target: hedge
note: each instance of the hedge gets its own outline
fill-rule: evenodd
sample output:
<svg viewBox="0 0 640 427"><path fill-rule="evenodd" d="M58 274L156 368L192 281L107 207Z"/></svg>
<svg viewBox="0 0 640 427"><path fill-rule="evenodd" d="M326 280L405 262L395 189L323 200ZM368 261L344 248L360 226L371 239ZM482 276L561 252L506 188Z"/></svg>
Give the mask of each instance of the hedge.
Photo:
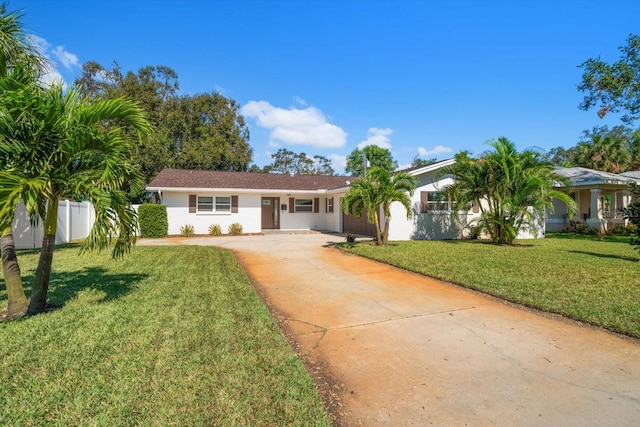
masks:
<svg viewBox="0 0 640 427"><path fill-rule="evenodd" d="M141 237L146 238L153 238L166 237L168 233L168 223L166 206L158 204L144 204L139 206L138 211L138 218L140 227Z"/></svg>

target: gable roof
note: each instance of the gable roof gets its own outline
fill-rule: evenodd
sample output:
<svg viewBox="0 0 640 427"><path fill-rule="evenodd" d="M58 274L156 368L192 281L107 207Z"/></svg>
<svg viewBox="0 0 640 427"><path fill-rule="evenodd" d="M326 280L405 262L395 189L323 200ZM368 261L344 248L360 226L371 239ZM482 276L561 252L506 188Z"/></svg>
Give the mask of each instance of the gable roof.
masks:
<svg viewBox="0 0 640 427"><path fill-rule="evenodd" d="M313 175L297 175L247 172L213 171L173 169L164 169L153 179L146 189L150 191L166 190L170 189L180 191L203 189L263 190L322 192L346 187L357 178L356 177Z"/></svg>
<svg viewBox="0 0 640 427"><path fill-rule="evenodd" d="M608 184L625 185L636 180L628 176L621 175L579 167L565 168L559 167L555 169L558 174L570 179L574 186L596 185L603 184Z"/></svg>

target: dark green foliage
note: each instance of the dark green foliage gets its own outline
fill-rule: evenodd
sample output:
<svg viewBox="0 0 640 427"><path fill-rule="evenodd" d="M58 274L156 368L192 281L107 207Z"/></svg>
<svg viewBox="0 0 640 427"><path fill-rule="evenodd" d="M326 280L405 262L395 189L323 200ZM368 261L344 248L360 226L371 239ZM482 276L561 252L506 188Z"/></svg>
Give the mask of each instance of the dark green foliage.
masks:
<svg viewBox="0 0 640 427"><path fill-rule="evenodd" d="M335 171L331 165L331 161L324 156L316 155L309 157L303 152L299 154L287 149L281 148L275 153L271 154L274 163L268 165L261 169L254 165L249 171L259 172L289 174L320 175L335 175Z"/></svg>
<svg viewBox="0 0 640 427"><path fill-rule="evenodd" d="M627 38L627 45L619 48L622 55L621 59L616 62L609 64L597 58L590 58L579 66L584 70L581 82L578 86L578 90L586 93L582 103L579 108L586 111L594 107L598 108L598 115L601 119L608 113L623 113L622 119L624 123L630 124L640 116L640 36L632 34Z"/></svg>
<svg viewBox="0 0 640 427"><path fill-rule="evenodd" d="M628 219L632 224L636 226L634 235L631 240L630 244L637 247L636 249L640 250L640 186L634 183L629 185L631 191L635 197L635 202L627 207L623 211L625 219Z"/></svg>
<svg viewBox="0 0 640 427"><path fill-rule="evenodd" d="M155 238L166 237L168 233L168 222L166 206L158 204L144 204L139 206L138 211L138 218L140 227L141 237L146 238Z"/></svg>
<svg viewBox="0 0 640 427"><path fill-rule="evenodd" d="M390 150L373 145L369 145L361 149L355 148L347 157L347 163L345 171L353 176L365 176L365 169L372 168L379 167L389 172L394 171L398 166L398 162L394 160Z"/></svg>
<svg viewBox="0 0 640 427"><path fill-rule="evenodd" d="M141 68L135 73L131 71L124 72L116 62L109 69L95 62L88 62L83 65L83 73L75 82L84 94L92 99L127 96L137 101L147 113L154 130L150 135L144 138L136 145L132 160L142 173L146 183L150 182L162 169L170 167L207 170L246 171L252 159L252 150L248 143L249 129L239 111L239 106L237 102L218 93L206 93L184 96L178 94L179 86L177 73L168 66L148 66Z"/></svg>

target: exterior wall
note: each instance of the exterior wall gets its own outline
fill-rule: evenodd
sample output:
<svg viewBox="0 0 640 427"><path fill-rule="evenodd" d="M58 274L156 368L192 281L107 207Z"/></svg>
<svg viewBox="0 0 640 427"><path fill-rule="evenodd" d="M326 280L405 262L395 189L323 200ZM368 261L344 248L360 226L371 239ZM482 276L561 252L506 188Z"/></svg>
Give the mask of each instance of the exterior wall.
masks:
<svg viewBox="0 0 640 427"><path fill-rule="evenodd" d="M61 200L59 203L56 236L56 244L60 244L69 242L87 237L95 220L95 213L92 205L88 202L74 202L67 200ZM27 249L40 248L44 234L42 221L32 228L24 205L20 202L17 206L13 224L13 235L15 243L17 249Z"/></svg>
<svg viewBox="0 0 640 427"><path fill-rule="evenodd" d="M227 196L238 195L238 213L189 213L189 195L193 192L163 192L162 203L167 206L168 230L168 235L179 235L181 226L192 225L196 234L208 234L209 225L216 224L220 225L223 233L227 233L228 227L235 222L240 223L243 228L243 233L259 233L261 229L261 198L259 194L214 193L203 191L196 194L200 196Z"/></svg>
<svg viewBox="0 0 640 427"><path fill-rule="evenodd" d="M216 224L221 226L224 235L227 231L229 225L236 222L242 225L244 233L260 233L262 229L262 208L261 204L262 194L256 193L214 193L206 191L198 192L170 192L164 191L162 203L166 205L169 226L168 235L180 235L180 227L188 224L193 226L196 234L208 234L209 225ZM281 206L286 205L286 210L279 209L279 216L280 230L322 230L336 232L340 232L339 207L339 195L328 196L311 193L307 194L269 193L263 196L267 197L279 197ZM238 213L189 213L188 200L190 194L196 194L200 196L238 196ZM319 212L289 212L289 197L301 199L319 199ZM326 197L334 197L334 213L326 213Z"/></svg>
<svg viewBox="0 0 640 427"><path fill-rule="evenodd" d="M436 192L441 191L447 186L453 183L453 179L449 177L439 177L440 171L436 170L418 176L418 185L411 199L413 217L407 220L405 208L399 202L394 202L391 206L391 220L389 234L389 240L434 240L457 239L467 237L470 233L470 224L476 216L471 213L444 211L435 211L421 212L421 191ZM460 216L460 221L456 216Z"/></svg>

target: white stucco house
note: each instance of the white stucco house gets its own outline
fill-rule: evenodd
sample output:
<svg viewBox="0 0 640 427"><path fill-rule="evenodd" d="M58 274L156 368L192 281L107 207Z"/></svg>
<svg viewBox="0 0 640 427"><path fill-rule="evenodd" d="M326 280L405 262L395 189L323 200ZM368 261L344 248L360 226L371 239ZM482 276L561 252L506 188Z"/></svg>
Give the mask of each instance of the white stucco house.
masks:
<svg viewBox="0 0 640 427"><path fill-rule="evenodd" d="M375 235L375 228L365 220L343 214L341 207L342 198L356 178L343 176L293 175L236 172L165 169L147 186L147 190L158 194L161 203L167 206L170 235L179 235L181 226L192 225L196 234L207 234L209 225L218 224L225 233L231 223L241 223L244 233L259 233L265 230L322 230L331 232ZM389 235L389 240L432 239L456 239L469 235L470 229L465 225L480 213L472 209L468 212L453 212L451 203L442 197L440 191L447 185L453 182L451 178L441 175L442 168L453 163L451 159L406 171L418 179L419 184L412 198L413 218L407 219L403 208L399 203L393 204ZM463 215L462 224L455 219L455 215Z"/></svg>
<svg viewBox="0 0 640 427"><path fill-rule="evenodd" d="M546 230L551 231L560 231L569 227L573 224L580 222L597 229L604 230L616 225L626 223L620 210L633 202L628 185L633 182L640 184L640 171L633 171L616 174L579 167L565 168L558 167L555 171L570 180L573 187L571 194L578 206L578 213L572 218L568 217L567 208L565 204L556 200L554 204L555 209L554 213L548 212L546 220Z"/></svg>

